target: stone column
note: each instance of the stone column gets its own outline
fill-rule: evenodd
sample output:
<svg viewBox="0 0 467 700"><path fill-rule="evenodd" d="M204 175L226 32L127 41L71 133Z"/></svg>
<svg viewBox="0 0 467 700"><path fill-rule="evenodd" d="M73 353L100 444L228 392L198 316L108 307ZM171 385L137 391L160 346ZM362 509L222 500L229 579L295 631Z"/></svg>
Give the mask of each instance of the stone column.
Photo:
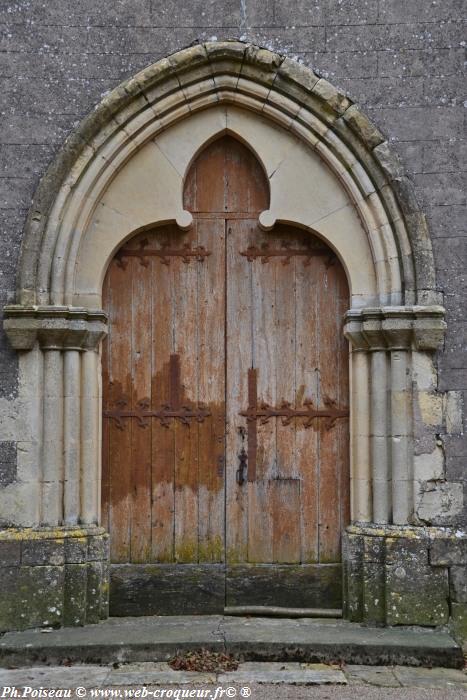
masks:
<svg viewBox="0 0 467 700"><path fill-rule="evenodd" d="M42 436L42 488L40 525L51 526L86 524L97 524L99 512L99 469L100 457L99 434L99 366L97 350L106 330L106 315L102 312L70 307L9 307L4 324L13 345L19 350L31 349L37 341L43 353L44 372Z"/></svg>
<svg viewBox="0 0 467 700"><path fill-rule="evenodd" d="M366 309L362 327L363 334L368 344L370 355L370 449L372 476L373 510L373 522L383 524L391 522L391 477L388 444L388 361L386 344L382 330L381 313L379 309Z"/></svg>
<svg viewBox="0 0 467 700"><path fill-rule="evenodd" d="M99 383L98 377L99 357L96 351L89 347L83 352L82 361L82 388L81 411L82 444L81 461L81 522L85 524L97 524L99 516L100 504L100 457L99 432L100 418Z"/></svg>
<svg viewBox="0 0 467 700"><path fill-rule="evenodd" d="M372 481L370 455L370 407L368 345L362 333L360 320L354 321L348 316L344 333L350 344L350 449L351 512L352 522L372 522Z"/></svg>
<svg viewBox="0 0 467 700"><path fill-rule="evenodd" d="M413 448L411 366L411 344L413 336L413 315L411 311L384 309L383 332L387 342L390 355L390 445L392 484L392 523L400 525L408 524L411 520L413 508Z"/></svg>
<svg viewBox="0 0 467 700"><path fill-rule="evenodd" d="M64 353L64 521L66 525L78 524L80 515L80 457L81 447L80 440L81 436L80 415L81 351L77 348L68 348Z"/></svg>
<svg viewBox="0 0 467 700"><path fill-rule="evenodd" d="M57 526L63 523L63 495L64 469L63 454L64 450L63 399L63 360L61 350L51 346L42 346L44 357L44 387L43 410L42 461L42 493L40 509L40 521L41 525Z"/></svg>

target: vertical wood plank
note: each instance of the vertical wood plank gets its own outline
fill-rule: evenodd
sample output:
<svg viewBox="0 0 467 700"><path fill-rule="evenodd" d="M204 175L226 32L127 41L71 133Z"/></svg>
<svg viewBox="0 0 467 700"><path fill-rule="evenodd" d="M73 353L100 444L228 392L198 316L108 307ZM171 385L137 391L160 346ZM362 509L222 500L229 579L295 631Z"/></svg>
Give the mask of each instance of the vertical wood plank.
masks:
<svg viewBox="0 0 467 700"><path fill-rule="evenodd" d="M273 407L277 401L276 384L276 364L278 360L276 352L276 270L275 261L263 263L259 258L249 263L252 268L252 308L253 308L251 337L253 366L257 369L258 406L263 402ZM272 510L269 495L269 481L277 475L277 448L276 435L277 419L273 418L266 422L257 421L256 481L248 484L249 502L249 511L248 558L249 562L266 563L272 561L273 546ZM251 221L249 245L262 245L267 243L269 234L263 232Z"/></svg>
<svg viewBox="0 0 467 700"><path fill-rule="evenodd" d="M200 263L193 261L186 263L179 257L170 261L173 272L172 284L173 327L175 353L180 359L180 377L179 396L175 399L175 388L172 386L172 402L176 408L198 403L198 274L197 267ZM198 562L198 486L199 482L198 461L198 424L195 420L184 424L177 419L174 423L175 441L175 560L181 562ZM184 242L196 247L196 225L184 237Z"/></svg>
<svg viewBox="0 0 467 700"><path fill-rule="evenodd" d="M299 563L301 558L300 519L300 479L275 479L269 483L269 497L271 502L273 526L273 562L284 563Z"/></svg>
<svg viewBox="0 0 467 700"><path fill-rule="evenodd" d="M152 418L152 560L160 562L174 562L174 505L175 429L172 421L166 426L162 425L158 418ZM170 403L169 380L169 369L170 357L174 350L173 340L172 297L172 268L155 258L151 261L152 277L153 331L152 336L152 409L157 410ZM164 244L168 245L172 237L172 227L168 227L158 235L156 248Z"/></svg>
<svg viewBox="0 0 467 700"><path fill-rule="evenodd" d="M305 401L311 401L316 408L319 404L319 347L320 339L318 323L318 290L317 267L320 263L317 258L312 258L308 266L304 266L301 259L295 259L296 292L295 296L296 310L296 355L295 360L296 382L296 404L303 405ZM318 559L319 547L318 543L319 465L319 435L316 420L310 428L305 428L302 421L296 421L296 467L301 479L301 537L302 549L301 558L304 563L315 563Z"/></svg>
<svg viewBox="0 0 467 700"><path fill-rule="evenodd" d="M101 524L108 532L109 526L110 492L109 429L109 418L104 416L102 420L102 461L101 484ZM103 411L107 410L109 398L108 396L109 382L109 335L102 341L101 352L102 382L102 403ZM103 286L102 304L102 308L108 310L110 301L109 297L110 293L110 275L106 274ZM112 331L109 326L109 333Z"/></svg>
<svg viewBox="0 0 467 700"><path fill-rule="evenodd" d="M296 371L295 367L296 347L296 280L295 271L296 265L303 265L301 258L292 258L286 265L281 258L275 258L275 321L274 328L276 352L275 372L276 394L276 400L278 407L284 402L289 403L292 408L301 408L301 402L297 403L296 386ZM277 419L276 424L276 432L277 476L281 478L298 477L295 446L296 432L303 421L295 419L285 426L282 419ZM275 237L274 246L280 249L287 245L300 249L304 247L302 243L302 235L285 227L279 227Z"/></svg>
<svg viewBox="0 0 467 700"><path fill-rule="evenodd" d="M199 401L210 410L211 415L198 425L199 445L199 562L219 562L224 560L225 495L224 491L225 475L225 265L225 225L222 219L201 219L196 221L197 243L212 253L198 266L199 305L198 324L198 343Z"/></svg>
<svg viewBox="0 0 467 700"><path fill-rule="evenodd" d="M248 514L249 508L248 491L249 485L247 481L242 485L237 484L236 473L239 467L239 456L242 450L247 450L247 419L239 414L248 407L248 372L253 364L251 335L253 314L252 299L252 265L238 252L247 248L251 241L250 230L252 224L247 220L227 220L227 258L226 273L227 277L226 322L226 522L226 537L227 559L230 563L244 562L248 560Z"/></svg>
<svg viewBox="0 0 467 700"><path fill-rule="evenodd" d="M320 448L319 525L319 559L322 564L339 560L340 542L341 503L339 498L340 484L340 471L338 461L338 425L327 428L325 419L319 419ZM320 359L320 393L321 405L325 406L325 400L330 399L337 403L338 397L339 355L337 351L340 344L338 338L338 310L336 280L336 265L328 266L320 259L319 277Z"/></svg>
<svg viewBox="0 0 467 700"><path fill-rule="evenodd" d="M151 378L152 372L151 353L153 320L152 316L151 279L152 273L150 260L146 260L144 265L136 258L129 259L132 269L132 315L131 336L133 381L132 396L132 409L137 410L144 402L149 408L151 404ZM151 448L151 420L146 427L142 427L133 417L132 425L131 462L130 466L132 486L131 493L131 562L142 563L148 561L151 551L151 463L152 459Z"/></svg>
<svg viewBox="0 0 467 700"><path fill-rule="evenodd" d="M350 306L350 297L347 279L343 267L339 264L336 269L337 309L336 330L337 352L338 358L337 397L338 405L349 408L350 402L350 364L349 345L343 334L344 317ZM341 503L341 512L340 529L341 533L349 525L351 516L350 505L350 422L348 417L337 422L338 457L339 488L339 499Z"/></svg>
<svg viewBox="0 0 467 700"><path fill-rule="evenodd" d="M132 390L132 363L131 342L127 342L131 336L132 266L123 267L112 261L110 269L110 298L109 323L111 330L109 341L109 382L108 391L109 405L115 407L118 401L125 401L127 406L131 406ZM130 506L131 474L130 470L131 456L131 443L132 423L131 419L124 419L122 429L112 420L109 425L109 457L112 468L110 480L110 510L109 525L112 536L110 540L110 553L112 562L128 562L130 558L130 544L131 510Z"/></svg>

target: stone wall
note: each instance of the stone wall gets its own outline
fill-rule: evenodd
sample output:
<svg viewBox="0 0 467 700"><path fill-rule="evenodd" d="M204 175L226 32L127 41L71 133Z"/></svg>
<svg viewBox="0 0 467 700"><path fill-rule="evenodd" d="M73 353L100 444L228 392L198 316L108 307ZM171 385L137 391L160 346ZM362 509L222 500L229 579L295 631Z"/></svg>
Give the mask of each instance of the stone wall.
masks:
<svg viewBox="0 0 467 700"><path fill-rule="evenodd" d="M418 515L423 522L433 523L432 515L444 508L443 525L465 524L467 512L461 492L467 488L465 422L460 415L467 390L466 352L467 238L465 227L465 147L460 73L464 56L464 35L460 0L432 3L425 0L353 0L343 3L338 0L220 0L216 2L143 0L52 2L43 3L18 0L0 5L0 64L2 129L0 136L0 205L1 209L0 306L13 299L16 265L26 213L38 181L65 138L108 90L150 63L193 42L214 38L241 37L303 61L355 100L399 151L430 224L440 289L444 294L448 325L444 351L438 357L439 375L434 377L424 410L432 413L438 443L416 445L422 463L433 467L421 471ZM3 418L0 448L0 486L11 484L17 473L15 421L7 418L22 411L11 403L18 390L18 359L0 330L0 414Z"/></svg>
<svg viewBox="0 0 467 700"><path fill-rule="evenodd" d="M0 600L0 633L7 630L34 627L71 626L95 623L108 615L109 582L108 559L108 535L100 528L61 528L60 530L46 529L41 531L21 530L4 530L0 532L1 595Z"/></svg>
<svg viewBox="0 0 467 700"><path fill-rule="evenodd" d="M432 361L430 354L417 353L412 378L415 391L414 428L416 528L356 528L346 536L344 557L347 574L345 611L348 619L395 624L450 624L466 633L465 538L460 530L467 522L465 413L466 375L467 234L465 230L465 150L460 73L464 53L460 1L450 0L434 4L425 0L353 0L343 3L337 0L283 2L242 0L211 2L157 2L153 0L51 2L43 3L19 0L1 5L0 69L2 110L0 161L1 252L0 257L0 307L14 300L15 273L25 217L38 181L67 136L111 88L149 64L187 45L209 39L238 37L268 47L306 64L354 99L399 153L430 223L440 290L444 296L448 323L445 347ZM30 529L40 521L37 475L40 447L35 436L41 431L26 417L41 414L30 407L40 400L37 387L43 386L37 348L22 357L23 378L18 371L17 357L0 329L0 488L10 493L8 509L0 513L0 526L19 525L29 529L0 531L0 558L7 574L3 579L6 606L0 614L0 628L50 624L48 608L53 606L57 624L83 624L106 614L106 552L102 534ZM53 604L43 609L35 591L53 587ZM102 538L102 552L95 558L94 537Z"/></svg>

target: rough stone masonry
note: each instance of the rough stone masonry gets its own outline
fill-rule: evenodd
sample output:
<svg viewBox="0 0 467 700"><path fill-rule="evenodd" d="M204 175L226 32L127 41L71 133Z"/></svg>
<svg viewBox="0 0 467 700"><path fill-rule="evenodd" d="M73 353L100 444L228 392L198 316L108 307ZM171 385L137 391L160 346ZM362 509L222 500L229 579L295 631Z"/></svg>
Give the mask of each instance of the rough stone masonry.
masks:
<svg viewBox="0 0 467 700"><path fill-rule="evenodd" d="M1 226L0 307L14 301L16 273L24 223L38 182L66 138L109 90L155 61L186 46L209 40L237 38L263 46L304 63L357 103L397 151L414 186L421 209L427 215L434 252L438 285L446 311L447 330L443 347L436 355L434 369L418 368L424 383L414 416L432 429L419 432L414 451L419 496L416 517L420 525L450 529L450 537L432 547L429 536L412 543L405 532L350 531L347 540L347 572L356 588L349 585L345 606L349 618L397 624L414 622L413 607L421 607L417 620L423 624L443 624L450 617L459 628L467 629L466 544L461 535L467 523L467 440L466 435L467 349L467 253L465 165L465 120L461 80L465 49L465 8L462 0L410 0L309 0L220 0L216 2L143 0L53 2L21 0L0 3L0 76L1 80L0 187ZM61 550L58 560L41 549L33 554L23 533L13 546L11 529L18 525L14 505L0 515L5 534L0 555L12 571L25 566L34 579L33 566L51 567L57 580L68 581L84 567L95 573L94 562L106 559L103 533L48 533L49 550ZM0 490L11 491L29 466L17 435L24 415L17 399L19 390L18 357L0 329ZM8 618L3 628L46 623L41 613L21 621ZM84 548L79 559L66 559L67 543L73 536ZM85 622L86 592L92 578L80 580L82 604L76 619ZM429 602L423 605L412 583L418 577L425 587ZM392 618L391 596L400 596L405 585L404 602ZM395 552L402 549L409 566L402 570ZM63 623L72 619L70 604L63 609ZM100 542L100 556L93 554L93 538ZM105 571L97 575L105 589Z"/></svg>

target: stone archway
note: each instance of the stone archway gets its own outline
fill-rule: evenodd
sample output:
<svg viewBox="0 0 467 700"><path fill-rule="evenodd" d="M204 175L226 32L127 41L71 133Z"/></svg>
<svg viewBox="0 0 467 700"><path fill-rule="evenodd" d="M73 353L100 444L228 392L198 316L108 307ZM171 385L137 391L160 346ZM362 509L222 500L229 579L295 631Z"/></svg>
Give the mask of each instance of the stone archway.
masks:
<svg viewBox="0 0 467 700"><path fill-rule="evenodd" d="M152 65L110 93L69 139L38 188L27 222L19 267L16 304L5 307L5 328L14 348L28 352L23 355L23 380L39 398L30 409L36 432L30 454L37 471L35 513L30 519L32 526L87 528L93 537L99 522L100 483L99 348L107 323L101 308L102 281L113 254L134 231L159 223L174 222L183 229L191 225L191 215L182 208L183 175L201 147L221 133L233 133L258 155L272 188L270 207L259 216L264 231L281 222L312 229L336 252L345 268L352 291L345 333L351 344L351 506L354 528L348 538L359 550L346 556L362 577L361 548L368 538L404 538L407 532L390 528L416 526L413 460L413 363L430 375L430 360L417 362L438 347L444 337L444 313L436 287L429 232L410 185L388 143L357 106L311 70L267 50L237 42L212 42L189 48ZM349 583L348 615L364 617L361 585L353 599ZM379 619L392 620L388 607L378 611Z"/></svg>

